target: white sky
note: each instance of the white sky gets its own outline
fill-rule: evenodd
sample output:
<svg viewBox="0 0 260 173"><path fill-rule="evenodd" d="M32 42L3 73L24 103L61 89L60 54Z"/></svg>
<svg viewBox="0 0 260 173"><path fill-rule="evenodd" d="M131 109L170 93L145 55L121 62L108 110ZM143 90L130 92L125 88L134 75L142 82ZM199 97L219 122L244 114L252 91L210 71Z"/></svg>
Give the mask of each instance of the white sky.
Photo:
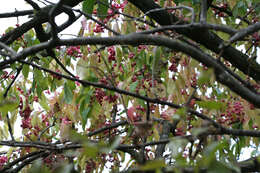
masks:
<svg viewBox="0 0 260 173"><path fill-rule="evenodd" d="M15 10L19 11L26 10L30 10L33 8L23 0L6 0L8 1L2 0L0 7L0 13L10 12L14 12ZM11 17L13 18L0 18L0 34L3 34L6 29L11 26L13 27L17 27L15 26L17 23L17 18L15 17ZM80 24L81 19L78 19L76 23L69 27L64 31L62 33L67 34L71 33L76 34L79 32L79 27L75 27L75 25L79 26ZM56 18L56 22L59 24L60 24L64 21L66 21L67 17L66 15L61 15ZM30 20L27 16L25 17L19 17L19 21L18 21L20 25L24 23L26 21ZM58 0L51 0L52 2L56 2ZM38 4L41 5L41 3ZM36 0L35 2L37 2Z"/></svg>

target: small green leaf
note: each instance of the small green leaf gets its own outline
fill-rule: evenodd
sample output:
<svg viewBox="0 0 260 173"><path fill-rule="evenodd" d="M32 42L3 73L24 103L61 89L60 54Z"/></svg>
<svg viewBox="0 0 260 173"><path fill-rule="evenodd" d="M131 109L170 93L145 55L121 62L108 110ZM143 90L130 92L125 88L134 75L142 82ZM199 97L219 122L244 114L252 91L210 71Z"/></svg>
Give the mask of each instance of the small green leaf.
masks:
<svg viewBox="0 0 260 173"><path fill-rule="evenodd" d="M29 65L24 64L22 69L22 73L25 79L29 78L28 77L29 71L29 68L30 70Z"/></svg>
<svg viewBox="0 0 260 173"><path fill-rule="evenodd" d="M85 126L88 118L92 109L92 107L88 106L87 108L83 109L81 107L82 111L80 112L82 119L82 124L84 130L85 128Z"/></svg>
<svg viewBox="0 0 260 173"><path fill-rule="evenodd" d="M87 157L88 156L92 158L96 157L97 153L98 155L99 150L99 146L96 144L89 142L88 142L84 144L84 153Z"/></svg>
<svg viewBox="0 0 260 173"><path fill-rule="evenodd" d="M136 88L137 87L139 82L137 81L132 83L131 83L129 87L130 91L131 92L135 92Z"/></svg>
<svg viewBox="0 0 260 173"><path fill-rule="evenodd" d="M37 94L40 99L42 92L42 91L48 89L48 83L45 79L42 72L40 70L36 69L34 69L34 74L33 72L34 76L34 79L37 85L35 86L37 86L36 89Z"/></svg>
<svg viewBox="0 0 260 173"><path fill-rule="evenodd" d="M187 145L188 141L185 139L175 138L177 139L173 139L170 141L171 142L167 144L167 148L169 148L169 151L170 149L172 155L174 158L178 156L178 155L182 153L182 152L179 151L180 148L183 148L183 146Z"/></svg>
<svg viewBox="0 0 260 173"><path fill-rule="evenodd" d="M240 0L242 1L238 1L236 5L234 7L232 11L234 16L242 16L246 14L247 10L247 5L244 1Z"/></svg>
<svg viewBox="0 0 260 173"><path fill-rule="evenodd" d="M73 93L71 89L66 82L64 85L64 93L65 101L68 105L69 104L72 102L73 97Z"/></svg>
<svg viewBox="0 0 260 173"><path fill-rule="evenodd" d="M204 133L204 132L208 131L208 128L193 128L192 131L192 135L196 136L200 136L199 135Z"/></svg>
<svg viewBox="0 0 260 173"><path fill-rule="evenodd" d="M164 6L165 0L160 0L160 6Z"/></svg>
<svg viewBox="0 0 260 173"><path fill-rule="evenodd" d="M82 9L84 13L89 14L91 15L93 11L93 10L96 0L85 0L82 5Z"/></svg>
<svg viewBox="0 0 260 173"><path fill-rule="evenodd" d="M162 160L156 160L148 162L144 165L144 167L143 165L141 169L145 171L146 170L152 170L162 168L166 166L165 162Z"/></svg>
<svg viewBox="0 0 260 173"><path fill-rule="evenodd" d="M172 118L177 117L175 118L180 117L178 118L186 116L187 112L186 108L181 108L179 109L178 109L174 115L176 115Z"/></svg>
<svg viewBox="0 0 260 173"><path fill-rule="evenodd" d="M200 0L192 0L193 5L200 3Z"/></svg>
<svg viewBox="0 0 260 173"><path fill-rule="evenodd" d="M198 84L200 87L205 84L210 84L211 79L214 79L214 73L213 69L208 69L207 71L203 71L200 75L198 79Z"/></svg>
<svg viewBox="0 0 260 173"><path fill-rule="evenodd" d="M97 13L98 13L99 18L104 19L107 15L107 13L109 5L108 0L104 0L106 1L102 1L102 3L98 3Z"/></svg>
<svg viewBox="0 0 260 173"><path fill-rule="evenodd" d="M1 112L5 115L7 112L11 112L17 108L19 103L15 98L10 99L2 97L4 96L2 94L0 97L1 102L0 100L0 112Z"/></svg>
<svg viewBox="0 0 260 173"><path fill-rule="evenodd" d="M223 102L211 101L196 101L196 105L197 103L200 107L209 109L210 110L214 109L217 110L222 109L220 108L225 108L225 104Z"/></svg>
<svg viewBox="0 0 260 173"><path fill-rule="evenodd" d="M120 143L121 141L121 137L120 136L116 136L114 141L113 142L110 147L111 150L115 149Z"/></svg>
<svg viewBox="0 0 260 173"><path fill-rule="evenodd" d="M74 81L72 81L68 80L67 83L69 88L72 90L76 89L76 85Z"/></svg>
<svg viewBox="0 0 260 173"><path fill-rule="evenodd" d="M49 107L47 99L43 93L41 96L40 102L39 100L39 103L41 106L45 111L49 111L50 109L50 107Z"/></svg>

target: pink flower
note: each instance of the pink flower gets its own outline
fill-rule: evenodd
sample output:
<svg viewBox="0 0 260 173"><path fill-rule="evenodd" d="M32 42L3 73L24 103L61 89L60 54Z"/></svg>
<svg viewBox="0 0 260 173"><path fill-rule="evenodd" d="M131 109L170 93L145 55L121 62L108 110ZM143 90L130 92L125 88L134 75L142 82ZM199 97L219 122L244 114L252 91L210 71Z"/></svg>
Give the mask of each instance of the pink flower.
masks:
<svg viewBox="0 0 260 173"><path fill-rule="evenodd" d="M78 57L82 57L82 52L81 54L80 46L69 46L71 47L67 48L67 52L66 50L67 55L72 56L78 58Z"/></svg>
<svg viewBox="0 0 260 173"><path fill-rule="evenodd" d="M93 31L93 32L98 33L103 32L104 31L104 27L98 24L97 23Z"/></svg>
<svg viewBox="0 0 260 173"><path fill-rule="evenodd" d="M68 117L64 117L63 119L62 117L62 123L66 124L67 125L73 123L71 121Z"/></svg>
<svg viewBox="0 0 260 173"><path fill-rule="evenodd" d="M5 156L0 156L0 167L2 167L8 160L9 159Z"/></svg>
<svg viewBox="0 0 260 173"><path fill-rule="evenodd" d="M22 120L22 125L20 126L24 129L28 128L29 129L33 128L32 127L31 122L31 118L27 118Z"/></svg>
<svg viewBox="0 0 260 173"><path fill-rule="evenodd" d="M84 18L81 22L81 23L83 30L85 30L87 25L86 18Z"/></svg>

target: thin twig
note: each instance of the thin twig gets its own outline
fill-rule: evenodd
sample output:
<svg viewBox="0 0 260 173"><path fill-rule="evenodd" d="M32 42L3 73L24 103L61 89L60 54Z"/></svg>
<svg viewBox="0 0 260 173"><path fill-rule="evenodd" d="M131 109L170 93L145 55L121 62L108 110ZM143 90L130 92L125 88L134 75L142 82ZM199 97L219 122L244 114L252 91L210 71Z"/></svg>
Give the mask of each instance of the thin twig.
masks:
<svg viewBox="0 0 260 173"><path fill-rule="evenodd" d="M146 103L147 106L146 111L146 119L148 123L150 120L150 105L148 104L150 104L148 100Z"/></svg>
<svg viewBox="0 0 260 173"><path fill-rule="evenodd" d="M20 162L26 160L24 159L28 159L28 158L33 156L36 155L37 155L44 152L45 151L42 150L38 151L32 152L23 156L22 156L15 160L11 162L6 165L1 169L0 170L2 172L3 172L9 169Z"/></svg>
<svg viewBox="0 0 260 173"><path fill-rule="evenodd" d="M209 0L201 0L201 4L200 19L201 24L202 23L206 23L207 17L208 4L207 1Z"/></svg>
<svg viewBox="0 0 260 173"><path fill-rule="evenodd" d="M55 126L56 120L56 119L55 117L53 123L40 132L40 134L38 136L37 140L40 141L42 135L49 129L54 126Z"/></svg>
<svg viewBox="0 0 260 173"><path fill-rule="evenodd" d="M8 112L6 115L8 126L8 130L11 137L12 141L15 141L15 138L14 138L11 124Z"/></svg>
<svg viewBox="0 0 260 173"><path fill-rule="evenodd" d="M38 4L34 2L31 0L25 0L27 3L31 5L34 9L38 11L41 10L41 9Z"/></svg>
<svg viewBox="0 0 260 173"><path fill-rule="evenodd" d="M51 25L51 29L52 37L54 40L58 39L57 30L58 27L56 23L55 22L55 14L57 10L61 7L62 7L64 0L60 0L56 5L55 4L53 8L51 8L51 10L49 12L49 22Z"/></svg>
<svg viewBox="0 0 260 173"><path fill-rule="evenodd" d="M5 99L7 96L8 92L11 88L11 87L14 83L18 77L23 67L23 65L21 65L17 70L15 77L13 78L11 82L6 89L4 95L3 95Z"/></svg>
<svg viewBox="0 0 260 173"><path fill-rule="evenodd" d="M188 6L181 5L179 6L174 7L160 8L156 8L148 11L142 16L137 18L142 18L151 13L162 11L167 10L171 10L184 9L189 10L192 14L191 23L194 23L195 21L195 14L194 9Z"/></svg>

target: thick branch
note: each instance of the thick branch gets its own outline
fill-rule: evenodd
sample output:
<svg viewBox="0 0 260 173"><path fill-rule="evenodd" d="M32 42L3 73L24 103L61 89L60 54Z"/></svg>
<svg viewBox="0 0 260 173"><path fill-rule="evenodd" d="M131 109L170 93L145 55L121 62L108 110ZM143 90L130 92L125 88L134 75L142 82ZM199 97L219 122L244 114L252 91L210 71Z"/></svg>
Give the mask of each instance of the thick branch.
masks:
<svg viewBox="0 0 260 173"><path fill-rule="evenodd" d="M186 28L188 29L175 29L177 33L182 34L203 45L207 48L214 52L218 54L221 50L220 48L224 41L215 34L209 31L204 30L201 33L201 29L192 29ZM246 74L248 73L248 69L250 65L247 60L249 59L249 57L236 49L230 46L227 46L223 51L222 55L226 60L230 61L232 65L233 65ZM179 25L184 23L180 19L175 16L168 13L167 10L161 10L161 11L150 13L149 16L161 25L171 25L178 21ZM149 11L158 8L162 8L152 0L138 0L140 1L132 0L128 0L134 5L145 13ZM254 69L252 69L248 75L255 79L256 81L260 80L260 72Z"/></svg>

